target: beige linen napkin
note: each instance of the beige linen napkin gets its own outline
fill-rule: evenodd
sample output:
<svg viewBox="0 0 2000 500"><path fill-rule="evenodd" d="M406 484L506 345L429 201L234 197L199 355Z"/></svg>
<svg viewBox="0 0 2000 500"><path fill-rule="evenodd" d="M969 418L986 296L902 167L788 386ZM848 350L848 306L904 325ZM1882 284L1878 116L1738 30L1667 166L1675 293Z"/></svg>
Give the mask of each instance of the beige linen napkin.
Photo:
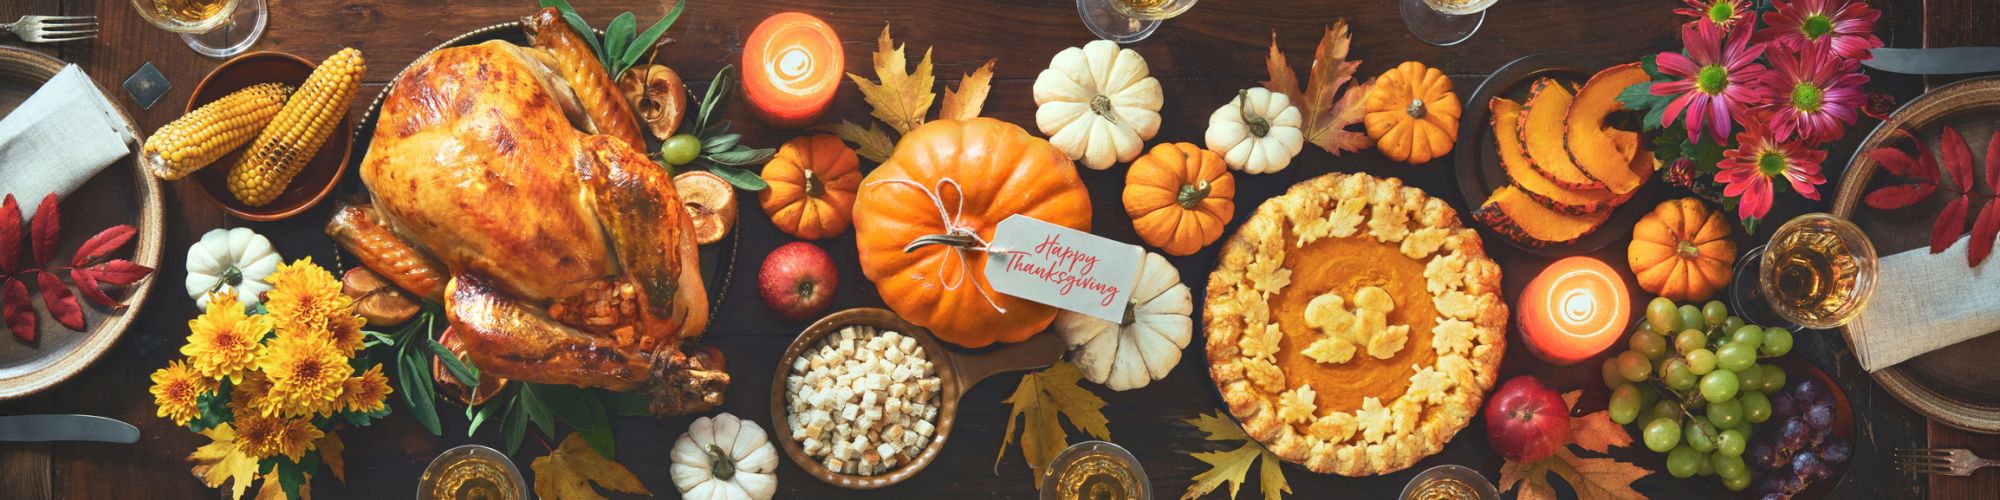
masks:
<svg viewBox="0 0 2000 500"><path fill-rule="evenodd" d="M32 217L45 196L53 192L59 197L68 195L106 167L129 153L137 140L112 103L80 68L72 64L62 70L13 111L0 120L0 194L13 194L25 217Z"/></svg>
<svg viewBox="0 0 2000 500"><path fill-rule="evenodd" d="M1876 288L1865 310L1848 328L1854 342L1853 348L1862 367L1873 372L1929 352L2000 330L2000 264L1995 264L2000 258L1990 258L1978 268L1966 268L1969 238L1961 238L1942 253L1931 254L1927 246L1881 258Z"/></svg>

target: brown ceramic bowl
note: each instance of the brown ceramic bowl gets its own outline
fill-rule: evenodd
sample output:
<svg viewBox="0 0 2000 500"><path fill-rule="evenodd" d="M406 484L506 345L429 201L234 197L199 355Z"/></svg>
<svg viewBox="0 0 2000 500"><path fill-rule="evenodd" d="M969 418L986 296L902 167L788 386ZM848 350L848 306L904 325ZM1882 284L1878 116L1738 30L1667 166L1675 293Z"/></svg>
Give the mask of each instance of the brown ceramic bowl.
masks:
<svg viewBox="0 0 2000 500"><path fill-rule="evenodd" d="M238 201L227 186L228 173L237 163L248 145L226 154L210 165L192 174L191 179L199 185L206 196L229 214L248 220L269 221L287 218L307 210L327 197L347 168L350 150L351 121L344 114L330 137L277 198L263 206L253 207ZM238 90L261 83L280 82L296 86L303 83L317 64L294 55L275 52L255 52L238 56L219 65L196 86L186 109L191 111Z"/></svg>
<svg viewBox="0 0 2000 500"><path fill-rule="evenodd" d="M910 323L888 310L877 308L854 308L833 313L808 326L790 345L780 359L771 391L771 428L775 430L779 445L792 462L823 482L844 488L863 490L883 488L909 479L928 465L938 456L953 427L959 397L981 380L998 373L1046 367L1059 360L1065 348L1060 336L1046 332L1021 343L1006 345L972 354L955 352L946 347L928 330ZM842 474L825 467L822 462L805 454L800 443L794 439L785 420L789 417L786 381L793 360L809 349L815 348L828 335L854 324L897 332L914 337L932 362L941 383L940 405L935 425L936 431L926 448L913 460L881 474L866 476Z"/></svg>

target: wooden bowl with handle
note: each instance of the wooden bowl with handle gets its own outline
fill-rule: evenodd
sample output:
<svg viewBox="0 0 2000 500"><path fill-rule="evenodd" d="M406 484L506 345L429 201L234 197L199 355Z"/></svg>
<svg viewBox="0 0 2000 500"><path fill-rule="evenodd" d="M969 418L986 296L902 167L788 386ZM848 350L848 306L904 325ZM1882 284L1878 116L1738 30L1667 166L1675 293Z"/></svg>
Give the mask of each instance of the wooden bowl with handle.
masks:
<svg viewBox="0 0 2000 500"><path fill-rule="evenodd" d="M227 213L247 220L270 221L288 218L310 209L328 196L347 169L349 161L351 120L343 114L329 138L275 199L262 206L250 206L239 201L227 186L228 175L256 139L220 157L215 162L187 176L201 187L202 193ZM198 83L186 107L189 112L241 89L268 82L280 82L296 87L303 83L316 67L315 63L295 55L276 52L254 52L235 57L219 65Z"/></svg>
<svg viewBox="0 0 2000 500"><path fill-rule="evenodd" d="M771 396L771 426L777 437L778 444L791 461L819 480L843 488L862 490L877 489L897 484L912 477L936 459L953 429L959 398L978 382L998 373L1042 368L1053 364L1060 359L1066 347L1060 336L1050 333L1041 334L1020 343L1004 345L974 353L955 352L942 343L928 330L910 323L889 310L877 308L854 308L833 313L808 326L790 345L781 357L773 380ZM807 455L786 424L789 414L786 383L793 361L808 350L817 348L822 340L848 326L867 326L913 337L933 364L941 386L934 434L924 450L915 458L884 473L868 476L844 474L829 469L822 462Z"/></svg>

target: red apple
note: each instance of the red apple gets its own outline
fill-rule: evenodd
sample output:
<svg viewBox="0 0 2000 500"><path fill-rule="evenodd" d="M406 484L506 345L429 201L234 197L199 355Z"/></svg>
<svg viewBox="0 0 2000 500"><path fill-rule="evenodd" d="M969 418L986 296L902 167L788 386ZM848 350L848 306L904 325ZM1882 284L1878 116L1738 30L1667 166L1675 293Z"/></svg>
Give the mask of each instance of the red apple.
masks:
<svg viewBox="0 0 2000 500"><path fill-rule="evenodd" d="M808 242L793 242L779 247L766 257L759 272L760 291L765 304L785 318L795 321L802 321L819 315L830 305L838 286L838 276L834 262L824 250Z"/></svg>
<svg viewBox="0 0 2000 500"><path fill-rule="evenodd" d="M1571 426L1568 407L1557 392L1545 386L1536 377L1525 375L1508 380L1489 399L1484 411L1490 444L1506 459L1519 463L1532 463L1550 456L1569 443Z"/></svg>

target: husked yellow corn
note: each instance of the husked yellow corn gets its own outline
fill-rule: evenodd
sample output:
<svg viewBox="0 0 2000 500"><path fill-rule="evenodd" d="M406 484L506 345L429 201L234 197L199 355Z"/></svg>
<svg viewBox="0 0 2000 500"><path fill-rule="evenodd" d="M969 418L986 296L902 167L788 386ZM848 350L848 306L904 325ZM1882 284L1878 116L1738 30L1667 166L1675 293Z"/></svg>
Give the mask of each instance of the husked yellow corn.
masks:
<svg viewBox="0 0 2000 500"><path fill-rule="evenodd" d="M264 129L278 113L293 89L288 85L277 83L265 83L241 89L188 113L161 128L146 140L143 149L142 162L152 174L163 180L176 180L207 166L227 152L242 146Z"/></svg>
<svg viewBox="0 0 2000 500"><path fill-rule="evenodd" d="M229 175L228 186L235 197L246 205L262 207L275 199L328 139L356 94L365 69L360 51L346 47L322 62L285 104L270 125L263 130Z"/></svg>

